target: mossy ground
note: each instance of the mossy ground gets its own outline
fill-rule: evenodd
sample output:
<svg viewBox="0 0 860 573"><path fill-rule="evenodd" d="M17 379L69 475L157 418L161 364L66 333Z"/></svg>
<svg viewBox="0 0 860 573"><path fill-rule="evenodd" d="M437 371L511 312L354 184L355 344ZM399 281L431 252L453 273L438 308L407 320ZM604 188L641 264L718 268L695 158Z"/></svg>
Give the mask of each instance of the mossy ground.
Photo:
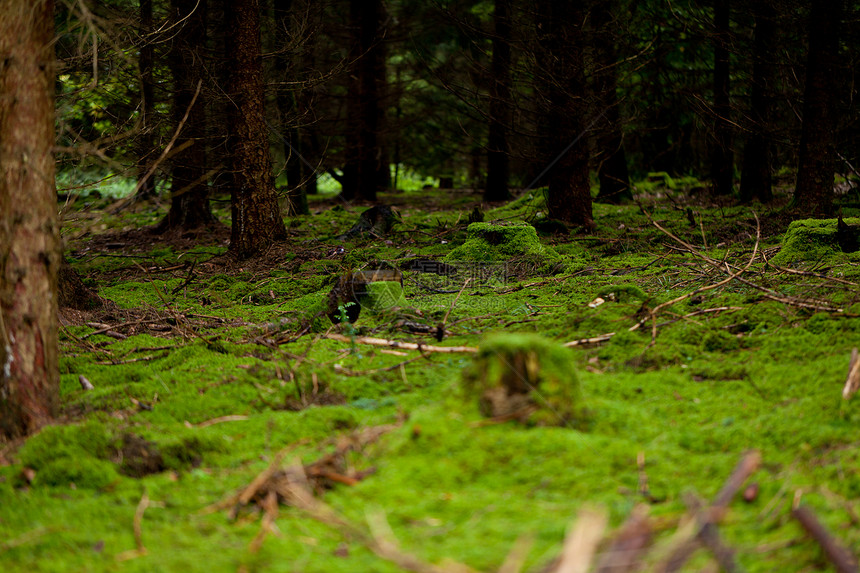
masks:
<svg viewBox="0 0 860 573"><path fill-rule="evenodd" d="M292 508L282 506L273 531L258 550L251 543L260 530L259 513L242 513L237 520L202 510L246 485L287 445L307 464L330 450L333 438L367 426L407 419L400 427L350 459L355 468L376 470L356 485L334 487L322 499L346 518L364 527L367 514L383 511L403 549L433 563L453 559L480 570L498 570L517 538L532 536L525 569L536 572L559 553L567 526L586 503L606 506L615 527L641 502L673 523L686 511L682 496L689 491L711 499L745 450L760 449L764 463L753 479L761 486L756 500L735 500L720 531L747 571L815 570L826 566L821 552L787 515L797 491L853 552L860 553L860 463L858 402L840 399L851 348L860 345L860 270L851 259L832 256L823 269L814 261L795 264L792 274L777 272L758 255L740 281L701 292L664 309L656 316L657 336L652 340L650 309L727 276L655 228L637 206L595 205L596 233L539 237L564 263L463 286L463 271L445 276L404 271L405 305L362 314L355 325L310 324L338 274L375 262L401 263L416 258L440 260L467 240L466 217L480 197L456 193L449 201L403 193L385 196L403 217L389 237L340 242L333 238L350 227L362 209L332 208L332 203L312 197L312 215L291 220L289 243L262 260L237 263L224 256L225 234L166 242L141 233L106 234L158 221L155 209L102 218L94 206L70 214L64 230L72 263L111 305L102 310L68 316L60 334L63 420L22 444L6 445L0 470L0 564L4 571L270 571L399 571L355 539ZM589 416L588 428L484 424L475 402L461 399L461 372L473 362L470 354L392 354L375 347L322 338L328 328L352 337L366 335L433 344L476 346L496 332L537 333L558 343L613 333L606 343L567 348ZM694 220L673 202L648 199L647 215L704 254L737 270L748 263L755 242L756 224L748 208L694 205ZM160 455L161 470L141 477L128 476L128 435ZM534 220L542 208L538 193L486 212L487 220ZM787 226L778 212L759 212L764 230L758 252L773 257ZM128 553L136 548L135 514L144 495L150 501L138 524L146 554ZM440 344L431 333L443 320L447 335ZM652 181L647 190L658 198L661 185ZM83 391L81 375L95 387Z"/></svg>

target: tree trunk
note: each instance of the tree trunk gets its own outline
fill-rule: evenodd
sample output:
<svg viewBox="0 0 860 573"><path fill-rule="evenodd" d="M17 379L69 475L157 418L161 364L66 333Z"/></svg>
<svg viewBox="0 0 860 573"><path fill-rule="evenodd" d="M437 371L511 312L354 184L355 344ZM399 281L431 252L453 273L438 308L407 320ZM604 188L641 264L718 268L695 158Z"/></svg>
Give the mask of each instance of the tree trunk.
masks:
<svg viewBox="0 0 860 573"><path fill-rule="evenodd" d="M541 121L541 132L544 163L548 174L547 213L550 218L591 229L593 224L588 162L589 157L585 127L585 83L582 41L583 8L581 0L568 0L556 2L545 0L538 4L538 41L537 54L539 70L538 89L544 102Z"/></svg>
<svg viewBox="0 0 860 573"><path fill-rule="evenodd" d="M170 211L156 228L160 233L174 228L193 229L212 224L215 220L210 208L205 146L206 132L206 105L204 101L202 86L203 81L206 26L206 0L171 0L171 7L174 20L181 23L182 29L173 36L174 43L169 56L169 62L174 82L173 111L173 122L176 129L180 129L175 148L182 149L173 158Z"/></svg>
<svg viewBox="0 0 860 573"><path fill-rule="evenodd" d="M809 24L809 49L807 65L802 128L800 143L798 172L793 207L800 215L830 217L833 212L833 188L835 169L835 132L837 124L837 66L839 43L839 31L842 14L842 0L825 0L812 3Z"/></svg>
<svg viewBox="0 0 860 573"><path fill-rule="evenodd" d="M53 0L5 0L0 11L0 157L0 437L13 438L32 433L56 416L59 394L57 319L57 275L60 265L60 249L52 150L54 142L54 107Z"/></svg>
<svg viewBox="0 0 860 573"><path fill-rule="evenodd" d="M594 31L595 89L598 112L604 115L598 121L599 131L596 139L599 188L597 200L601 202L616 203L628 202L633 199L630 183L626 155L623 143L619 105L617 94L617 60L615 44L619 3L615 0L599 1L593 3L592 22Z"/></svg>
<svg viewBox="0 0 860 573"><path fill-rule="evenodd" d="M712 188L715 195L730 196L733 188L733 163L730 94L729 41L730 11L729 0L714 0L714 26L715 30L714 43L713 98L714 128L711 155L711 168Z"/></svg>
<svg viewBox="0 0 860 573"><path fill-rule="evenodd" d="M209 78L217 87L212 97L206 98L206 113L207 117L206 130L206 167L212 174L211 193L222 197L229 192L233 178L230 171L231 159L227 143L229 111L233 104L223 91L229 87L232 61L225 40L232 32L228 29L226 6L233 0L207 0L207 52L211 60Z"/></svg>
<svg viewBox="0 0 860 573"><path fill-rule="evenodd" d="M509 148L507 140L507 128L510 123L510 106L511 28L511 11L510 0L495 0L494 25L494 34L492 38L492 54L489 102L489 124L487 154L487 177L483 200L490 202L507 200L511 197L508 186L509 174Z"/></svg>
<svg viewBox="0 0 860 573"><path fill-rule="evenodd" d="M293 0L274 0L273 7L275 26L275 65L278 78L283 84L276 87L276 101L281 119L281 136L284 141L285 172L287 177L288 191L289 215L309 215L309 209L303 183L303 169L301 140L297 124L298 120L297 98L295 91L287 86L291 76L295 76L295 66L291 54L286 51L291 44L290 32L291 28L290 18L293 8Z"/></svg>
<svg viewBox="0 0 860 573"><path fill-rule="evenodd" d="M259 19L259 0L235 0L226 4L227 38L227 53L231 60L231 71L228 93L230 97L228 147L230 151L233 180L231 188L231 202L232 222L230 251L240 258L246 258L259 253L276 241L286 239L286 230L280 214L275 190L265 118Z"/></svg>
<svg viewBox="0 0 860 573"><path fill-rule="evenodd" d="M390 165L390 153L388 147L388 129L389 125L387 111L387 105L390 87L387 79L388 69L387 65L388 55L388 46L384 40L385 36L384 30L378 30L375 46L378 52L375 62L374 74L377 93L376 102L373 104L377 114L376 131L377 135L376 140L377 151L375 156L376 172L376 190L386 190L392 188L392 181ZM379 22L381 27L386 20L386 15L384 5L380 4Z"/></svg>
<svg viewBox="0 0 860 573"><path fill-rule="evenodd" d="M380 0L350 0L350 23L355 35L351 59L356 60L356 66L349 86L346 152L347 156L343 179L343 198L375 201L379 177L380 150L378 142L379 120L379 83L385 78L378 78L379 71L385 68L379 63L382 39L379 32L383 7Z"/></svg>
<svg viewBox="0 0 860 573"><path fill-rule="evenodd" d="M772 0L759 0L753 4L755 22L752 82L750 102L750 118L752 125L744 149L740 187L740 198L744 203L756 199L764 203L773 200L771 162L771 150L772 116L770 109L773 101L774 63L776 59L776 12L773 7Z"/></svg>
<svg viewBox="0 0 860 573"><path fill-rule="evenodd" d="M139 4L140 22L139 37L141 41L138 64L140 79L141 100L140 109L140 135L137 139L137 177L139 182L138 199L148 199L155 196L155 179L154 174L141 182L148 172L153 160L157 154L153 145L154 111L153 44L150 40L149 35L153 29L153 15L152 0L140 0Z"/></svg>

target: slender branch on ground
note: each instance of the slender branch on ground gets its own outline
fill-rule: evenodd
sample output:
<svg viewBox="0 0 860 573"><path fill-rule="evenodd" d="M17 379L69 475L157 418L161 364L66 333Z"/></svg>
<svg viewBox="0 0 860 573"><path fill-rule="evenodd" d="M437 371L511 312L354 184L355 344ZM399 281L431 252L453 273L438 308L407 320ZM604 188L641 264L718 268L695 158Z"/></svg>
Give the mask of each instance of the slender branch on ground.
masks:
<svg viewBox="0 0 860 573"><path fill-rule="evenodd" d="M755 216L757 224L756 239L752 255L745 266L736 272L730 272L728 277L716 283L704 286L666 302L662 303L649 311L649 315L639 323L644 324L648 319L652 319L652 345L656 340L658 326L656 320L658 312L663 309L688 299L701 293L721 287L739 277L751 267L757 255L759 246L761 226L757 216ZM687 248L692 253L702 258L707 261L716 261L697 251L693 246L677 237L661 226L646 213L648 217L657 228ZM716 267L721 269L725 262L721 260Z"/></svg>
<svg viewBox="0 0 860 573"><path fill-rule="evenodd" d="M717 529L717 525L722 519L731 501L747 479L758 469L761 462L761 455L758 451L754 450L745 454L714 498L710 506L696 511L695 517L689 530L681 533L675 546L658 570L667 573L679 571L703 542L707 544L723 554L717 555L718 559L727 559L726 553L722 551L722 544L719 540Z"/></svg>
<svg viewBox="0 0 860 573"><path fill-rule="evenodd" d="M803 528L821 547L827 557L831 562L838 573L857 573L858 569L857 560L846 547L830 534L817 518L813 511L807 506L798 506L792 510L792 516L800 523Z"/></svg>
<svg viewBox="0 0 860 573"><path fill-rule="evenodd" d="M848 399L860 389L860 353L858 353L858 348L854 347L852 350L849 366L849 370L842 395L844 399Z"/></svg>
<svg viewBox="0 0 860 573"><path fill-rule="evenodd" d="M357 337L353 338L343 335L335 333L329 333L324 335L325 338L342 342L353 342L361 344L411 350L419 350L423 352L450 353L476 353L479 349L475 347L463 346L444 347L386 339L365 337Z"/></svg>

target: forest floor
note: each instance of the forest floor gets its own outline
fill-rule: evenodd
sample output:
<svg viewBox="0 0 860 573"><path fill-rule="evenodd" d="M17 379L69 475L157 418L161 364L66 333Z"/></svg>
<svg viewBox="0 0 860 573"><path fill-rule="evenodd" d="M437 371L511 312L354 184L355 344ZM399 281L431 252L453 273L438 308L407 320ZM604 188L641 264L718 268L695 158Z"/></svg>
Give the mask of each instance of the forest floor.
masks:
<svg viewBox="0 0 860 573"><path fill-rule="evenodd" d="M256 259L239 263L226 255L229 228L161 238L148 232L165 210L148 204L110 215L105 201L81 201L66 210L63 231L67 258L106 305L85 311L61 309L61 421L28 440L0 448L0 568L4 571L171 571L214 573L224 571L551 571L564 546L587 562L618 557L609 545L621 525L646 570L669 570L674 560L707 542L687 563L688 570L711 570L716 561L751 571L825 571L831 560L793 516L792 508L806 506L853 555L860 553L860 412L855 401L842 399L852 348L860 346L860 253L843 254L834 238L835 222L812 223L789 245L788 220L777 207L721 205L661 181L640 187L636 205L594 205L596 232L567 231L541 222L542 194L529 192L508 204L484 207L484 221L527 221L556 234L540 234L537 246L494 253L464 251L469 216L481 195L467 191L392 193L380 197L400 214L396 226L384 236L338 240L365 208L340 205L329 197L311 197L312 215L288 219L289 240ZM562 350L564 381L581 404L582 418L558 417L523 423L509 417L485 418L464 380L483 374L474 354L500 332L540 335ZM333 324L324 313L332 287L345 272L383 267L401 269L403 302L363 307L356 323ZM723 487L741 459L750 479ZM229 203L215 201L217 215L227 222ZM457 272L419 272L438 262ZM380 347L370 338L398 342Z"/></svg>

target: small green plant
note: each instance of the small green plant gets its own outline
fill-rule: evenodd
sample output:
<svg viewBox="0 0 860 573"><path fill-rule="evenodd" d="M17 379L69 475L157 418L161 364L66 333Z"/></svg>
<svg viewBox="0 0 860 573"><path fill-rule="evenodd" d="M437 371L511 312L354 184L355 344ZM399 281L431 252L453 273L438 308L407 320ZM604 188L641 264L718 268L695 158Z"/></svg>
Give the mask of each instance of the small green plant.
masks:
<svg viewBox="0 0 860 573"><path fill-rule="evenodd" d="M356 350L355 337L357 333L356 329L350 320L347 308L357 304L353 302L346 302L346 303L339 305L337 314L340 324L344 325L344 329L347 336L349 336L351 345L350 354L355 354Z"/></svg>

